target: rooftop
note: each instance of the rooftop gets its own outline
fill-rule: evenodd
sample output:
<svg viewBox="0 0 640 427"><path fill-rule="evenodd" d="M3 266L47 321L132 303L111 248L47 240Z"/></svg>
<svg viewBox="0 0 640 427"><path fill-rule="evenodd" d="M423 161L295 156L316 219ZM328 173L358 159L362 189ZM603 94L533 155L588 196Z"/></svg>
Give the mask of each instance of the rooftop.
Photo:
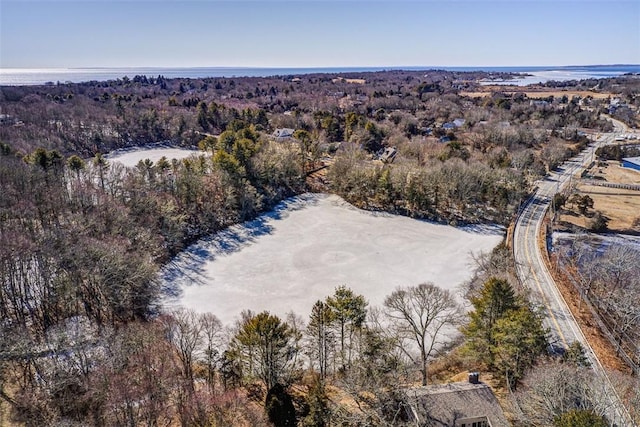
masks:
<svg viewBox="0 0 640 427"><path fill-rule="evenodd" d="M440 427L458 427L470 420L478 420L486 418L492 427L509 427L509 423L506 419L497 399L488 385L481 382L476 384L468 382L458 382L447 384L412 388L405 391L407 395L414 403L414 415L421 424Z"/></svg>
<svg viewBox="0 0 640 427"><path fill-rule="evenodd" d="M273 136L277 138L287 138L292 137L295 131L295 129L287 128L279 128L274 131Z"/></svg>
<svg viewBox="0 0 640 427"><path fill-rule="evenodd" d="M444 384L431 385L413 388L409 390L414 396L436 395L446 393L457 393L485 389L490 387L482 382L475 384L465 381L464 382L460 382Z"/></svg>
<svg viewBox="0 0 640 427"><path fill-rule="evenodd" d="M623 161L637 165L639 165L640 167L640 157L631 157L627 158L623 158L622 161Z"/></svg>

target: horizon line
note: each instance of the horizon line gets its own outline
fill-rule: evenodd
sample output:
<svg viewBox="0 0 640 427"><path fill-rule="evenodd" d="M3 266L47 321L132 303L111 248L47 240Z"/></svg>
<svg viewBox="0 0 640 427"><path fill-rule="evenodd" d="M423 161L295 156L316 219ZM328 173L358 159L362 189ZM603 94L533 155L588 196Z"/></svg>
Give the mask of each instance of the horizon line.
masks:
<svg viewBox="0 0 640 427"><path fill-rule="evenodd" d="M360 68L393 69L400 70L404 68L423 69L466 68L481 68L485 67L496 68L525 68L529 67L542 68L598 67L640 66L640 64L626 63L598 64L594 63L590 64L544 65L436 65L338 65L290 66L281 65L257 66L219 66L215 65L209 66L192 66L142 65L130 66L126 65L114 66L88 66L66 67L0 67L0 71L19 70L94 70L131 69L146 69L148 68L161 69L262 69L323 69Z"/></svg>

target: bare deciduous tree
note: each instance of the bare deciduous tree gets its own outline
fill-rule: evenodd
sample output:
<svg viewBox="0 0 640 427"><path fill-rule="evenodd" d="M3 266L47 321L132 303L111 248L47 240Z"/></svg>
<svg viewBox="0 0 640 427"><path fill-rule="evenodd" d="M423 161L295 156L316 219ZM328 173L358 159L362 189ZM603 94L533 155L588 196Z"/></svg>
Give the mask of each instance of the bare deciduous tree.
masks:
<svg viewBox="0 0 640 427"><path fill-rule="evenodd" d="M221 346L222 323L220 321L216 316L210 313L207 313L200 315L199 322L201 327L202 339L202 355L206 368L206 378L210 391L214 392L215 386L215 376L216 364L221 352L218 350Z"/></svg>
<svg viewBox="0 0 640 427"><path fill-rule="evenodd" d="M177 309L167 319L166 323L170 341L174 344L180 361L182 366L182 373L187 385L190 390L194 390L194 363L197 350L201 344L202 338L202 331L203 325L199 320L198 316L194 311L185 309Z"/></svg>
<svg viewBox="0 0 640 427"><path fill-rule="evenodd" d="M384 302L387 315L394 323L402 340L413 340L418 346L420 354L422 381L423 386L427 384L427 361L438 345L443 343L439 339L447 326L453 326L459 322L461 314L460 307L448 290L442 289L431 283L424 283L416 286L405 288L399 288L386 298Z"/></svg>

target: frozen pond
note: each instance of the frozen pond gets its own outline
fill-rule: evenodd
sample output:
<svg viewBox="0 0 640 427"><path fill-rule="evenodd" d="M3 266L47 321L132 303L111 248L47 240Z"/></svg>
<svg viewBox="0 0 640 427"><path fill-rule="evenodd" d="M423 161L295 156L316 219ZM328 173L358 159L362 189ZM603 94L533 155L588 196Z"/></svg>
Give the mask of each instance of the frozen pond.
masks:
<svg viewBox="0 0 640 427"><path fill-rule="evenodd" d="M256 312L267 310L281 316L292 310L306 319L314 302L332 294L337 286L346 285L358 294L364 295L371 305L381 305L385 297L398 286L415 285L427 281L455 291L459 285L470 277L472 268L471 254L489 251L503 239L503 230L498 228L461 229L383 213L373 213L356 209L337 196L329 195L307 194L284 201L273 211L251 222L236 226L193 245L172 261L162 272L163 285L175 291L176 297L167 297L166 306L180 305L201 312L211 312L227 324L233 322L242 310L250 309Z"/></svg>
<svg viewBox="0 0 640 427"><path fill-rule="evenodd" d="M105 156L106 159L110 161L116 161L128 167L135 167L141 159L142 160L148 159L156 163L161 157L166 157L170 161L173 159L183 159L195 154L196 155L205 154L204 152L197 150L192 150L180 148L162 147L156 147L152 148L138 148L130 150L120 150L114 151Z"/></svg>

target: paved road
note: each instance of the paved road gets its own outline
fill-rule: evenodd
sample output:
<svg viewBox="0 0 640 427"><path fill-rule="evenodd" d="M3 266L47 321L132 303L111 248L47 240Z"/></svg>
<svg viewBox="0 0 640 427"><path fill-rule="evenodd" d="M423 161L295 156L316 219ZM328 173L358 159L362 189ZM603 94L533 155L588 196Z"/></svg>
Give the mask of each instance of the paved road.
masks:
<svg viewBox="0 0 640 427"><path fill-rule="evenodd" d="M621 122L613 121L615 129L614 133L604 134L588 148L577 156L567 161L564 165L540 182L537 190L525 204L518 218L514 232L513 245L518 277L526 287L532 291L532 296L541 303L547 314L544 325L551 330L551 344L555 349L564 348L576 341L582 344L596 374L601 377L608 389L607 394L610 400L610 409L607 416L617 425L623 427L635 426L620 402L600 363L573 316L559 291L544 262L540 247L537 243L545 213L549 209L552 196L571 183L580 171L593 160L594 152L597 147L613 142L616 135L625 131L625 126Z"/></svg>

